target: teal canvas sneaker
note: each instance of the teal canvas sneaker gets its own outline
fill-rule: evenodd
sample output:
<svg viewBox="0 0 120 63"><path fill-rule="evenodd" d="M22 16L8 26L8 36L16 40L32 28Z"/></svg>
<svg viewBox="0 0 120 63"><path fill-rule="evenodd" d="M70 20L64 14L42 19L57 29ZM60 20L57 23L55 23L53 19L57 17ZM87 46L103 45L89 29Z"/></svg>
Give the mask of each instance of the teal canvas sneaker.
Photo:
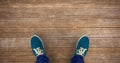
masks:
<svg viewBox="0 0 120 63"><path fill-rule="evenodd" d="M35 57L38 57L40 55L46 55L46 54L43 43L39 36L35 35L33 35L30 40L30 43L32 51Z"/></svg>
<svg viewBox="0 0 120 63"><path fill-rule="evenodd" d="M78 41L76 45L76 49L74 55L75 56L76 55L80 55L84 58L86 55L88 51L89 47L89 38L86 36L82 36Z"/></svg>

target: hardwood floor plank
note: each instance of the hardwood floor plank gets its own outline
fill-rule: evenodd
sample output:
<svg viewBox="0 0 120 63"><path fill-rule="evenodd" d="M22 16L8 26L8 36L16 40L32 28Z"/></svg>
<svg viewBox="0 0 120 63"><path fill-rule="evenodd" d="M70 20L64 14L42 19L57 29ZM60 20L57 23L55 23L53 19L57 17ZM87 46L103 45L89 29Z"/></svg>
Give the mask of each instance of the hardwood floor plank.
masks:
<svg viewBox="0 0 120 63"><path fill-rule="evenodd" d="M120 19L120 11L119 13L120 9L119 8L113 9L109 8L111 9L103 9L105 8L101 9L97 8L99 9L87 9L71 8L58 8L60 7L56 8L46 8L42 7L44 8L0 8L0 19L4 19L5 20L6 18L10 20L12 19L12 20L16 19L18 20L22 18L37 18L44 19L53 20L54 18L55 22L57 20L65 20L69 18L69 20L77 18L85 18L83 19L87 18L91 18L93 19L97 18L101 18L106 19L104 18L113 19L111 18L116 19Z"/></svg>
<svg viewBox="0 0 120 63"><path fill-rule="evenodd" d="M73 19L71 20L67 18L66 20L55 20L57 21L47 20L45 22L43 18L43 21L39 21L42 19L38 20L40 19L36 19L32 18L34 19L30 18L32 19L25 19L27 18L23 19L13 20L3 21L5 20L2 21L1 19L0 24L0 28L72 28L87 27L117 27L115 28L120 27L120 23L119 19L88 19L86 16L86 19L79 19L79 17L75 19L77 19L78 20Z"/></svg>
<svg viewBox="0 0 120 63"><path fill-rule="evenodd" d="M82 16L86 15L90 16L89 15L91 16L98 15L100 16L101 15L105 15L102 17L106 16L110 16L111 14L114 15L118 15L119 18L119 14L118 14L120 9L119 8L113 9L109 8L111 9L107 8L109 9L105 8L107 9L103 8L104 9L99 8L93 9L95 8L86 9L82 9L78 7L79 8L62 8L58 7L54 8L43 8L45 7L41 8L3 8L5 7L1 8L0 9L1 16L7 16L5 17L9 16L9 17L9 18L13 16L15 16L12 18L25 18L29 17L32 18L33 16L33 18L37 17L35 18L39 17L37 18L42 17L46 17L44 16L48 17L52 15L55 15L55 17L70 16L77 16L84 15ZM10 16L8 15L12 15ZM46 14L48 15L45 15Z"/></svg>
<svg viewBox="0 0 120 63"><path fill-rule="evenodd" d="M61 38L41 38L43 41L46 48L53 47L73 47L74 48L77 42L77 40L80 38L72 38L74 37L68 38L63 38L65 37ZM30 47L30 38L0 38L0 47L9 47L7 48L12 47ZM109 48L116 47L120 47L119 44L120 44L119 40L120 38L90 38L90 47L111 47Z"/></svg>
<svg viewBox="0 0 120 63"><path fill-rule="evenodd" d="M32 5L28 4L5 4L1 3L0 6L0 8L10 8L8 9L15 8L24 8L22 9L29 8L67 8L65 9L73 8L86 9L119 9L120 7L119 8L120 5L118 3L120 2L112 3L98 3L100 2L96 3L92 2L94 3L79 3L75 2L77 3L61 3L57 4L59 3L55 4L57 3L53 4L33 4L35 5L31 4Z"/></svg>
<svg viewBox="0 0 120 63"><path fill-rule="evenodd" d="M35 34L40 36L44 38L57 37L79 37L83 35L88 35L90 37L97 37L95 38L100 37L104 37L109 38L107 37L113 38L111 37L115 38L113 37L118 38L120 37L120 28L60 28L62 29L56 28L49 28L51 29L46 28L40 29L42 28L0 28L1 29L0 32L1 33L0 37L3 38L27 38Z"/></svg>
<svg viewBox="0 0 120 63"><path fill-rule="evenodd" d="M0 3L7 4L13 4L11 3L16 4L53 4L58 3L56 4L63 3L116 3L116 4L120 2L119 0L56 0L58 1L54 0L28 0L30 1L22 0L10 0L12 1L6 0L1 0Z"/></svg>

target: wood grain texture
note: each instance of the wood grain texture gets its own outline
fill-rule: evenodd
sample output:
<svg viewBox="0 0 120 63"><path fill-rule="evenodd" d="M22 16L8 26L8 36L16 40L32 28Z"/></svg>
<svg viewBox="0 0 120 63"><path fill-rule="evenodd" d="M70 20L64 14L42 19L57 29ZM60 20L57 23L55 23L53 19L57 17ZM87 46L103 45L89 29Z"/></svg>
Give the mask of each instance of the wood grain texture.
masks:
<svg viewBox="0 0 120 63"><path fill-rule="evenodd" d="M30 44L30 37L35 34L41 37L44 43L45 48L48 56L50 59L51 63L70 63L70 60L73 55L75 48L76 43L80 36L84 35L84 34L89 36L90 40L90 48L88 53L85 59L85 63L119 63L120 61L120 0L0 0L0 63L35 63L35 59L31 51Z"/></svg>
<svg viewBox="0 0 120 63"><path fill-rule="evenodd" d="M78 37L75 38L71 37L70 38L66 37L58 38L59 37L55 38L46 38L42 39L45 45L45 47L49 48L50 47L71 47L75 48L76 42L77 44ZM120 44L119 39L120 38L90 38L90 43L91 41L90 46L90 47L94 48L98 47L96 48L101 48L102 47L106 48L110 47L111 48L120 47L119 44ZM30 41L29 43L30 39L31 38L0 38L0 47L30 47Z"/></svg>

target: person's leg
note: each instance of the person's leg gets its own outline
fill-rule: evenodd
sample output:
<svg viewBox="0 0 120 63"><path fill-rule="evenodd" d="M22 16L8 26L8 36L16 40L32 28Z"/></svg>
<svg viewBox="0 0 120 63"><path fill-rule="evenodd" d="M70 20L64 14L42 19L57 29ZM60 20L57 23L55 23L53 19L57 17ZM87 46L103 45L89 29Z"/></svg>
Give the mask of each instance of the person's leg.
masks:
<svg viewBox="0 0 120 63"><path fill-rule="evenodd" d="M71 63L84 63L84 58L83 57L79 55L76 55L71 58Z"/></svg>
<svg viewBox="0 0 120 63"><path fill-rule="evenodd" d="M36 60L36 63L50 63L49 60L49 58L47 56L43 55L39 55Z"/></svg>
<svg viewBox="0 0 120 63"><path fill-rule="evenodd" d="M33 53L36 58L36 63L50 63L49 60L49 59L46 54L43 43L39 36L35 35L33 37L32 35L30 42L32 50Z"/></svg>
<svg viewBox="0 0 120 63"><path fill-rule="evenodd" d="M89 47L89 38L86 36L82 36L78 41L76 45L76 49L74 55L71 60L71 63L84 63L84 59L88 51Z"/></svg>

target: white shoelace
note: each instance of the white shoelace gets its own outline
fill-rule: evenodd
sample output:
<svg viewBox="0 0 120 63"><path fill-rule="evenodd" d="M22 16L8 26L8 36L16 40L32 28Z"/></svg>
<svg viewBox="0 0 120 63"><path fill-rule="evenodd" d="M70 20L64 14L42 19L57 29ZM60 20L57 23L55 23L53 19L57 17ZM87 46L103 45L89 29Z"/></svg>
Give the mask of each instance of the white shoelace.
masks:
<svg viewBox="0 0 120 63"><path fill-rule="evenodd" d="M82 47L80 47L79 51L78 49L76 54L79 55L84 56L84 54L87 49Z"/></svg>
<svg viewBox="0 0 120 63"><path fill-rule="evenodd" d="M42 55L44 54L43 50L40 49L40 47L36 48L33 49L37 55L37 56Z"/></svg>

